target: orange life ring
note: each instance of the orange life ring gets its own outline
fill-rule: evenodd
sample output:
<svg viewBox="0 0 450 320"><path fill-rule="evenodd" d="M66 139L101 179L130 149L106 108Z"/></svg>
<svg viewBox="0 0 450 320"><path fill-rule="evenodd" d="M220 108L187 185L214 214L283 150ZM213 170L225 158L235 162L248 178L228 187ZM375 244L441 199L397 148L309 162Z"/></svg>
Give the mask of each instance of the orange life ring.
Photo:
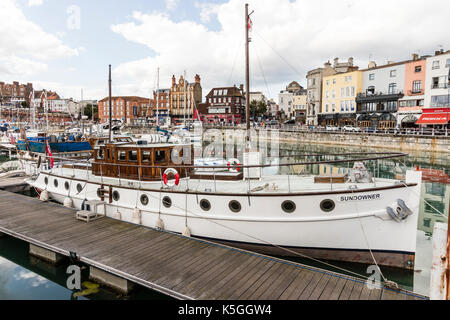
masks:
<svg viewBox="0 0 450 320"><path fill-rule="evenodd" d="M170 187L172 187L175 185L179 186L180 176L175 168L169 168L165 170L163 176L163 180L164 184ZM175 176L175 180L168 180L168 176L169 174L173 174Z"/></svg>

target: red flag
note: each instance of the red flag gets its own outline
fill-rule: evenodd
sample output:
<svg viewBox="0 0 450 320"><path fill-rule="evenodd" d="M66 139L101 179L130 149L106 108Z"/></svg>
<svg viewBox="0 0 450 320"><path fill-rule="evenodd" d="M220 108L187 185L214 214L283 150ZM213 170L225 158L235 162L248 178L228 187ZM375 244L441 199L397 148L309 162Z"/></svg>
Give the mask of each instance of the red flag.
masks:
<svg viewBox="0 0 450 320"><path fill-rule="evenodd" d="M252 25L253 25L252 21L250 17L248 17L248 28L250 32L252 29Z"/></svg>
<svg viewBox="0 0 450 320"><path fill-rule="evenodd" d="M53 168L54 162L50 147L48 142L46 139L46 152L50 158L50 168Z"/></svg>
<svg viewBox="0 0 450 320"><path fill-rule="evenodd" d="M198 110L194 110L194 120L200 119L200 116Z"/></svg>
<svg viewBox="0 0 450 320"><path fill-rule="evenodd" d="M10 143L14 145L15 145L15 140L13 135L11 133L10 139Z"/></svg>

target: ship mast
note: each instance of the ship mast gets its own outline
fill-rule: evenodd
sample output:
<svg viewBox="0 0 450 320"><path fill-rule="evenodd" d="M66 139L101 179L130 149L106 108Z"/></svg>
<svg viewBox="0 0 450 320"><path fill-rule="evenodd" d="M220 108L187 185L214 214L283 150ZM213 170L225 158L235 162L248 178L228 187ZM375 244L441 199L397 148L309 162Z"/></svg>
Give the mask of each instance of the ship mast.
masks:
<svg viewBox="0 0 450 320"><path fill-rule="evenodd" d="M156 126L159 126L159 98L160 94L159 89L159 66L157 69L157 95L156 112Z"/></svg>
<svg viewBox="0 0 450 320"><path fill-rule="evenodd" d="M250 140L250 113L249 102L250 96L249 92L250 92L249 65L249 42L251 41L249 38L249 33L250 23L249 25L250 16L253 12L249 14L248 11L248 4L245 4L245 76L246 88L245 97L246 119L247 141L248 144Z"/></svg>
<svg viewBox="0 0 450 320"><path fill-rule="evenodd" d="M112 135L111 137L112 131L112 106L111 87L111 82L112 84L111 75L111 65L109 65L109 79L108 83L109 91L109 143L113 142L112 141Z"/></svg>

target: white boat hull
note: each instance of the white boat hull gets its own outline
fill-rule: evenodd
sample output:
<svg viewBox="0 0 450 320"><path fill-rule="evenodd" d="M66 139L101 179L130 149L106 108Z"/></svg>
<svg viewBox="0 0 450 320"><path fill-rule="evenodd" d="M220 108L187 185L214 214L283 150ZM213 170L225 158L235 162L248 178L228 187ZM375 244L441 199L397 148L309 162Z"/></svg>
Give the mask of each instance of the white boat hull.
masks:
<svg viewBox="0 0 450 320"><path fill-rule="evenodd" d="M416 244L416 235L420 196L421 172L408 171L406 182L409 186L399 185L379 188L373 187L367 190L310 192L287 194L251 194L200 192L185 193L168 190L157 191L139 190L136 183L131 187L125 179L121 181L122 187L116 186L111 188L121 196L117 200L106 198L106 216L153 228L157 226L158 218L163 221L165 230L182 233L188 226L192 236L217 240L255 250L283 255L294 255L298 252L322 258L371 263L371 257L368 253L369 249L374 252L379 264L408 268L413 267ZM101 186L99 182L84 182L73 177L45 173L41 171L37 179L28 183L41 190L46 189L52 199L62 204L67 196L72 199L75 208L81 209L85 200L99 200L97 191ZM395 210L398 199L402 199L413 213L404 220L398 223L387 214L386 207L390 206ZM324 212L319 205L325 199L334 200L335 208L330 212ZM294 212L288 213L282 210L281 205L286 200L294 201L296 208ZM236 213L230 210L228 203L233 200L238 201L241 206L240 212ZM202 199L208 200L211 205L210 211L204 211L199 204ZM170 208L166 208L161 201L165 197L170 197L172 204ZM149 200L146 206L139 200L145 194ZM69 190L64 189L65 182L69 183ZM53 185L56 178L58 186ZM48 184L43 180L48 177Z"/></svg>

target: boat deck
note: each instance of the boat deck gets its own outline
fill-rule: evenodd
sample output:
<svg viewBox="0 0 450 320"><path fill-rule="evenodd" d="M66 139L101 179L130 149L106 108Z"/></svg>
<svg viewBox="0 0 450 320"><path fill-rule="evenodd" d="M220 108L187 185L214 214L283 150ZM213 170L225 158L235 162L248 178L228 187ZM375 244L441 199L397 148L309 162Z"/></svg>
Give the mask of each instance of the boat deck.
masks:
<svg viewBox="0 0 450 320"><path fill-rule="evenodd" d="M297 175L271 175L263 176L259 179L241 180L224 180L223 175L236 175L232 173L217 172L217 179L194 179L181 177L179 184L172 189L175 191L184 191L188 189L191 192L208 192L223 193L246 194L250 193L259 194L285 193L300 192L324 192L334 190L348 190L356 185L358 189L369 189L379 187L387 187L393 185L398 181L378 178L374 182L368 183L316 183L312 175L305 176ZM68 168L53 168L50 172L51 174L82 180L87 180L100 184L104 184L116 186L139 186L143 189L158 190L163 186L161 181L141 181L107 177L96 176L89 170L78 169L74 165L74 169Z"/></svg>
<svg viewBox="0 0 450 320"><path fill-rule="evenodd" d="M380 287L371 289L360 279L300 264L193 238L189 238L176 234L152 229L108 218L104 218L88 223L75 220L75 210L53 203L43 202L31 197L0 191L0 232L4 233L68 257L74 251L82 262L178 299L200 299L301 300L305 299L316 300L411 300L428 299L421 295L402 290L398 291Z"/></svg>

